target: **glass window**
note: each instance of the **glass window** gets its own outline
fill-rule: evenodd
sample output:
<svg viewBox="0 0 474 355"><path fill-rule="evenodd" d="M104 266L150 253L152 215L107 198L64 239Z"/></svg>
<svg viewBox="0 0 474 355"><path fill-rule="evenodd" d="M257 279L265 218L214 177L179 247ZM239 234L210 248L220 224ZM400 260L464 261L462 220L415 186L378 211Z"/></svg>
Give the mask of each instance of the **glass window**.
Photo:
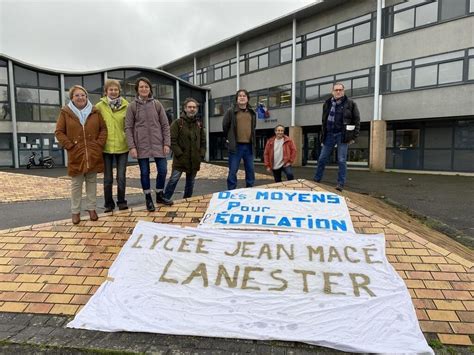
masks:
<svg viewBox="0 0 474 355"><path fill-rule="evenodd" d="M237 74L237 67L236 63L232 63L230 69L230 75L232 76L236 76Z"/></svg>
<svg viewBox="0 0 474 355"><path fill-rule="evenodd" d="M303 98L302 94L303 84L302 82L296 82L295 89L295 103L298 104L304 103L303 102Z"/></svg>
<svg viewBox="0 0 474 355"><path fill-rule="evenodd" d="M306 101L314 101L318 99L319 95L319 86L309 86L311 87L306 87L306 92L305 97Z"/></svg>
<svg viewBox="0 0 474 355"><path fill-rule="evenodd" d="M214 70L214 78L217 82L217 80L221 80L222 77L221 68L218 68Z"/></svg>
<svg viewBox="0 0 474 355"><path fill-rule="evenodd" d="M394 9L395 11L410 7L420 3L426 2L427 0L408 0L400 4L394 6ZM431 0L428 0L429 1Z"/></svg>
<svg viewBox="0 0 474 355"><path fill-rule="evenodd" d="M307 56L319 53L320 49L320 45L319 38L314 38L316 39L311 39L306 42L306 54Z"/></svg>
<svg viewBox="0 0 474 355"><path fill-rule="evenodd" d="M474 149L474 120L470 121L457 121L455 129L455 148L460 149L458 148L465 149ZM471 153L471 159L474 163L474 159L472 159L472 151Z"/></svg>
<svg viewBox="0 0 474 355"><path fill-rule="evenodd" d="M53 90L39 90L39 102L43 104L50 104L59 105L60 103L59 95L59 91Z"/></svg>
<svg viewBox="0 0 474 355"><path fill-rule="evenodd" d="M444 20L461 16L465 14L466 12L466 0L443 0L440 2L441 10L441 20Z"/></svg>
<svg viewBox="0 0 474 355"><path fill-rule="evenodd" d="M301 59L302 57L302 46L301 42L296 44L296 59Z"/></svg>
<svg viewBox="0 0 474 355"><path fill-rule="evenodd" d="M418 87L432 85L436 85L437 81L437 65L432 65L428 66L416 68L415 69L415 87Z"/></svg>
<svg viewBox="0 0 474 355"><path fill-rule="evenodd" d="M15 84L17 85L38 86L38 82L37 73L34 71L24 68L18 66L14 66L14 76Z"/></svg>
<svg viewBox="0 0 474 355"><path fill-rule="evenodd" d="M40 106L41 120L42 121L52 121L52 122L56 121L59 115L60 109L58 106Z"/></svg>
<svg viewBox="0 0 474 355"><path fill-rule="evenodd" d="M328 35L321 37L321 52L322 52L334 49L334 34L329 34L331 35Z"/></svg>
<svg viewBox="0 0 474 355"><path fill-rule="evenodd" d="M425 148L451 148L452 144L452 127L448 127L426 127L424 131L424 144Z"/></svg>
<svg viewBox="0 0 474 355"><path fill-rule="evenodd" d="M370 78L366 77L365 78L361 78L353 79L352 84L352 93L351 93L353 96L360 95L368 94L369 83L369 79Z"/></svg>
<svg viewBox="0 0 474 355"><path fill-rule="evenodd" d="M456 171L465 171L470 172L474 171L474 163L473 154L474 154L472 150L455 150L454 153L453 165L453 169Z"/></svg>
<svg viewBox="0 0 474 355"><path fill-rule="evenodd" d="M447 63L443 63L439 65L439 84L449 83L454 82L462 81L463 69L463 61L461 60L459 61L451 62Z"/></svg>
<svg viewBox="0 0 474 355"><path fill-rule="evenodd" d="M468 80L474 80L474 58L470 58L469 61L469 69ZM474 0L473 1L474 3Z"/></svg>
<svg viewBox="0 0 474 355"><path fill-rule="evenodd" d="M259 69L268 67L268 54L264 55L259 56Z"/></svg>
<svg viewBox="0 0 474 355"><path fill-rule="evenodd" d="M38 91L37 89L21 88L16 88L17 101L19 102L28 103L37 103L39 102Z"/></svg>
<svg viewBox="0 0 474 355"><path fill-rule="evenodd" d="M253 71L258 69L258 57L253 57L255 58L249 58L248 62L249 64L249 71Z"/></svg>
<svg viewBox="0 0 474 355"><path fill-rule="evenodd" d="M17 119L20 121L39 121L40 119L39 109L39 105L35 105L24 103L20 103L16 105L17 113Z"/></svg>
<svg viewBox="0 0 474 355"><path fill-rule="evenodd" d="M173 99L174 97L174 88L172 85L162 84L158 84L157 97L162 98L168 98Z"/></svg>
<svg viewBox="0 0 474 355"><path fill-rule="evenodd" d="M292 101L291 94L291 90L285 90L280 93L280 106L286 106L291 105L291 99Z"/></svg>
<svg viewBox="0 0 474 355"><path fill-rule="evenodd" d="M81 85L82 87L82 77L80 76L66 76L64 77L65 85L65 90L67 91L74 85Z"/></svg>
<svg viewBox="0 0 474 355"><path fill-rule="evenodd" d="M87 75L83 77L84 83L84 87L90 92L102 92L102 75L100 74L95 74L93 75Z"/></svg>
<svg viewBox="0 0 474 355"><path fill-rule="evenodd" d="M342 30L339 30L337 33L337 46L340 47L346 46L352 44L352 35L353 31L352 27Z"/></svg>
<svg viewBox="0 0 474 355"><path fill-rule="evenodd" d="M39 73L39 86L42 87L55 88L59 88L59 76L55 75L51 75L42 73Z"/></svg>
<svg viewBox="0 0 474 355"><path fill-rule="evenodd" d="M399 13L394 14L394 32L397 32L412 28L414 27L414 9L410 9Z"/></svg>
<svg viewBox="0 0 474 355"><path fill-rule="evenodd" d="M0 84L8 84L8 73L7 68L3 67L0 67Z"/></svg>
<svg viewBox="0 0 474 355"><path fill-rule="evenodd" d="M416 26L420 26L436 22L437 21L438 13L438 2L434 2L429 4L422 6L416 8L416 15L415 24Z"/></svg>
<svg viewBox="0 0 474 355"><path fill-rule="evenodd" d="M404 90L410 89L411 85L411 69L403 69L405 70L400 70L392 71L391 74L391 90L393 91Z"/></svg>
<svg viewBox="0 0 474 355"><path fill-rule="evenodd" d="M124 79L124 71L122 70L118 70L114 71L108 71L107 73L107 77L111 79Z"/></svg>
<svg viewBox="0 0 474 355"><path fill-rule="evenodd" d="M429 57L418 59L415 60L415 65L418 65L431 63L443 61L451 59L461 58L464 57L465 53L464 51L456 51L458 52L453 52Z"/></svg>
<svg viewBox="0 0 474 355"><path fill-rule="evenodd" d="M229 71L230 69L228 65L222 68L222 75L223 79L228 78L230 75L230 71Z"/></svg>
<svg viewBox="0 0 474 355"><path fill-rule="evenodd" d="M10 113L10 109L8 104L6 103L0 103L0 120L11 120Z"/></svg>
<svg viewBox="0 0 474 355"><path fill-rule="evenodd" d="M284 47L286 48L281 48L280 55L280 63L282 63L287 62L292 60L292 47Z"/></svg>
<svg viewBox="0 0 474 355"><path fill-rule="evenodd" d="M417 148L419 145L420 130L418 129L402 129L396 131L395 142L395 146L401 148Z"/></svg>
<svg viewBox="0 0 474 355"><path fill-rule="evenodd" d="M4 86L0 86L0 101L8 101L8 87Z"/></svg>
<svg viewBox="0 0 474 355"><path fill-rule="evenodd" d="M332 96L332 88L333 84L331 83L327 83L325 84L321 84L319 88L319 98L325 100Z"/></svg>
<svg viewBox="0 0 474 355"><path fill-rule="evenodd" d="M365 41L370 39L370 22L363 24L354 27L354 43Z"/></svg>
<svg viewBox="0 0 474 355"><path fill-rule="evenodd" d="M437 149L435 150L424 150L423 155L424 153L423 168L426 170L451 170L451 150L443 150Z"/></svg>
<svg viewBox="0 0 474 355"><path fill-rule="evenodd" d="M474 0L470 0L470 3L469 12L474 12Z"/></svg>

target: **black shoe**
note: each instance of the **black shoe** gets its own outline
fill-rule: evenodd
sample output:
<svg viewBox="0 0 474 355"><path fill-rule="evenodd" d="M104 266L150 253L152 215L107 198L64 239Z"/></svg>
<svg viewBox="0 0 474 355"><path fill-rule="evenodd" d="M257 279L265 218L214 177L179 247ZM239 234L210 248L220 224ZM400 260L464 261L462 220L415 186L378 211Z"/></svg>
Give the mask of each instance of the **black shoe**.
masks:
<svg viewBox="0 0 474 355"><path fill-rule="evenodd" d="M341 192L343 191L343 186L338 184L336 187L336 191L337 190Z"/></svg>
<svg viewBox="0 0 474 355"><path fill-rule="evenodd" d="M152 212L156 211L155 210L155 207L153 202L152 197L150 193L146 193L148 194L145 194L146 204L147 211Z"/></svg>
<svg viewBox="0 0 474 355"><path fill-rule="evenodd" d="M314 178L313 181L317 183L320 183L321 181L321 179L318 179Z"/></svg>
<svg viewBox="0 0 474 355"><path fill-rule="evenodd" d="M123 201L125 202L117 203L119 211L120 210L127 210L128 208L127 201Z"/></svg>
<svg viewBox="0 0 474 355"><path fill-rule="evenodd" d="M164 197L163 191L161 191L156 193L156 202L160 204L171 205L173 205L173 201Z"/></svg>
<svg viewBox="0 0 474 355"><path fill-rule="evenodd" d="M106 208L105 206L104 213L109 213L113 211L114 209L114 207L108 206Z"/></svg>

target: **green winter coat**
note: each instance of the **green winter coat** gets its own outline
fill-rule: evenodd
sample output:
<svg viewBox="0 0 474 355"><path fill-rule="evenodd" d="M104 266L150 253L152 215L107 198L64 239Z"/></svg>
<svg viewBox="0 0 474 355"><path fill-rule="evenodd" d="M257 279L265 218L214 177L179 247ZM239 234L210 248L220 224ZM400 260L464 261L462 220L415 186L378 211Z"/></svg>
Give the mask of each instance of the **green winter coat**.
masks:
<svg viewBox="0 0 474 355"><path fill-rule="evenodd" d="M200 164L206 153L206 139L205 132L200 122L195 118L189 118L184 112L179 119L173 121L170 128L171 142L171 149L173 153L173 162L172 169L187 173L194 173L200 170Z"/></svg>
<svg viewBox="0 0 474 355"><path fill-rule="evenodd" d="M122 98L122 103L120 108L116 111L112 111L111 107L110 107L106 96L104 96L95 106L101 114L106 124L108 133L107 139L103 152L111 154L119 154L128 152L129 150L125 133L125 119L128 103L126 99Z"/></svg>

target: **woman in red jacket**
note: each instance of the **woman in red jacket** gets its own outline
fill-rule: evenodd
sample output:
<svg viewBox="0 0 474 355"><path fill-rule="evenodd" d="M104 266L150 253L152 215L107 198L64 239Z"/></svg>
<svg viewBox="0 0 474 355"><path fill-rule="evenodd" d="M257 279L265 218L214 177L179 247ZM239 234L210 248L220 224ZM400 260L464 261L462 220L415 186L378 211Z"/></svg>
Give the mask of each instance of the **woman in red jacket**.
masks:
<svg viewBox="0 0 474 355"><path fill-rule="evenodd" d="M284 134L284 126L278 125L274 128L275 136L269 139L266 144L264 152L264 161L267 171L272 172L275 180L275 182L281 182L282 171L284 172L288 180L293 180L294 177L292 169L292 165L296 158L296 148L294 143L291 138Z"/></svg>

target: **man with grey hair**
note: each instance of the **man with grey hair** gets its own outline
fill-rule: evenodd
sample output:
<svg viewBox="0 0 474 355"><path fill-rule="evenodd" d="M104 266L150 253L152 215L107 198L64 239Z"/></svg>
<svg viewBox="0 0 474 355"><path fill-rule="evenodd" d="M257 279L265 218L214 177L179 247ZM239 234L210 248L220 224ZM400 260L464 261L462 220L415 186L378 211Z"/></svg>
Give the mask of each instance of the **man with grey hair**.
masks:
<svg viewBox="0 0 474 355"><path fill-rule="evenodd" d="M323 176L325 167L334 148L337 146L338 174L336 190L342 191L344 187L346 179L346 163L348 150L348 146L354 143L359 134L360 126L360 114L356 103L345 95L344 85L338 82L333 84L332 95L323 105L321 138L322 148L319 158L314 178L315 182L320 182Z"/></svg>

